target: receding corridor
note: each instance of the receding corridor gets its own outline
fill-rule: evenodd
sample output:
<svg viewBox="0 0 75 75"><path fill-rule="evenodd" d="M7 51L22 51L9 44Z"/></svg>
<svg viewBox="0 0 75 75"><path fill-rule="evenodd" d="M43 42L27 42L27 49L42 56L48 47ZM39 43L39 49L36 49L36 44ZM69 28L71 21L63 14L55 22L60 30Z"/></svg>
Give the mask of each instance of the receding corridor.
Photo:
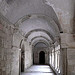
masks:
<svg viewBox="0 0 75 75"><path fill-rule="evenodd" d="M54 75L55 72L55 75L75 75L75 0L0 0L0 75ZM50 68L51 66L51 70Z"/></svg>
<svg viewBox="0 0 75 75"><path fill-rule="evenodd" d="M21 74L22 75L55 75L51 69L48 65L34 65L32 66L26 70L26 71Z"/></svg>

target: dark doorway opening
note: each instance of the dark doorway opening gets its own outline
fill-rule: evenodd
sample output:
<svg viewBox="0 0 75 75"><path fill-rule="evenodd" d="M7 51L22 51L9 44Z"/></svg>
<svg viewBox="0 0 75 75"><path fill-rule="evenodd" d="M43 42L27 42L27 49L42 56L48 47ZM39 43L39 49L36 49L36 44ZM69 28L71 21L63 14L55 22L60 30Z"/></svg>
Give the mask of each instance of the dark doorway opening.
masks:
<svg viewBox="0 0 75 75"><path fill-rule="evenodd" d="M34 63L34 52L33 54L33 65Z"/></svg>
<svg viewBox="0 0 75 75"><path fill-rule="evenodd" d="M24 72L24 50L21 50L21 72Z"/></svg>
<svg viewBox="0 0 75 75"><path fill-rule="evenodd" d="M42 50L39 54L39 64L45 64L45 52L43 51Z"/></svg>

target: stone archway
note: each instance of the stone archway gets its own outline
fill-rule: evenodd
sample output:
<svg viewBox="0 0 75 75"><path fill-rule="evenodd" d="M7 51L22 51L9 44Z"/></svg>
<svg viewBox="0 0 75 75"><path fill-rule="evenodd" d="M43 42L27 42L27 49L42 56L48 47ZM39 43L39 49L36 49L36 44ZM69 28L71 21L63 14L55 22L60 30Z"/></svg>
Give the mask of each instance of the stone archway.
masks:
<svg viewBox="0 0 75 75"><path fill-rule="evenodd" d="M39 54L39 64L45 64L45 52L43 51L42 50Z"/></svg>
<svg viewBox="0 0 75 75"><path fill-rule="evenodd" d="M29 31L25 36L25 38L28 38L29 35L34 32L38 32L38 31L46 33L54 42L55 40L54 38L51 34L51 33L46 30L42 29L36 29Z"/></svg>

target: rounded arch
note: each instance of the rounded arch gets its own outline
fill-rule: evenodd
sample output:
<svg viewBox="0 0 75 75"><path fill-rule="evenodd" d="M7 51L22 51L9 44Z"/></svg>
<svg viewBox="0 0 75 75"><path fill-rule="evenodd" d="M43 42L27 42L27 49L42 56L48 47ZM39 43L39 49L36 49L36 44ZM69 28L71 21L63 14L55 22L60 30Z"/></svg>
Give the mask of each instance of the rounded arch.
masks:
<svg viewBox="0 0 75 75"><path fill-rule="evenodd" d="M45 39L50 42L51 42L49 39L43 36L37 36L31 39L31 44L33 40L37 38L41 37Z"/></svg>
<svg viewBox="0 0 75 75"><path fill-rule="evenodd" d="M34 32L38 32L39 31L44 32L48 35L49 35L52 40L55 41L54 37L50 34L51 33L46 30L42 29L36 29L29 31L25 36L25 38L28 38L29 35Z"/></svg>
<svg viewBox="0 0 75 75"><path fill-rule="evenodd" d="M42 42L37 42L39 43L36 43L34 47L38 47L39 45L39 44L43 46L43 47L47 47L46 43ZM41 47L41 46L40 45L40 47Z"/></svg>
<svg viewBox="0 0 75 75"><path fill-rule="evenodd" d="M59 24L58 17L57 20L55 20L50 17L47 15L46 14L31 13L31 14L29 14L22 17L15 23L15 25L21 25L21 23L23 23L25 21L31 18L35 18L36 16L37 18L44 18L45 19L48 20L49 24L51 21L54 21L56 24L55 25L57 25L58 28L58 27L60 32L62 32L62 29L60 23ZM57 17L57 16L56 17Z"/></svg>
<svg viewBox="0 0 75 75"><path fill-rule="evenodd" d="M33 48L37 43L43 42L41 43L43 43L48 47L50 45L47 41L40 39L42 40L38 40L32 43Z"/></svg>

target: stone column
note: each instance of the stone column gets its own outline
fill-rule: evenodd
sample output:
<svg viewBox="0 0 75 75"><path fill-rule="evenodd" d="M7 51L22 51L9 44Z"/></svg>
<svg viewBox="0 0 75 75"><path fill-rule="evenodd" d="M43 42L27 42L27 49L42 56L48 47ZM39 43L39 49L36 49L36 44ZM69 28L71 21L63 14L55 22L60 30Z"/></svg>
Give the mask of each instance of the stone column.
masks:
<svg viewBox="0 0 75 75"><path fill-rule="evenodd" d="M55 55L55 46L53 46L54 48L54 69L55 67L55 58L56 60Z"/></svg>
<svg viewBox="0 0 75 75"><path fill-rule="evenodd" d="M67 50L67 55L68 67L68 74L66 75L75 75L75 47L69 47Z"/></svg>
<svg viewBox="0 0 75 75"><path fill-rule="evenodd" d="M63 66L62 67L63 71L63 75L67 75L67 48L62 48L62 64Z"/></svg>
<svg viewBox="0 0 75 75"><path fill-rule="evenodd" d="M11 75L19 75L20 74L19 70L20 72L20 61L19 63L20 59L19 57L20 53L20 49L18 47L14 47L13 45L12 52L12 60L11 71Z"/></svg>
<svg viewBox="0 0 75 75"><path fill-rule="evenodd" d="M52 64L52 49L51 51L51 66Z"/></svg>
<svg viewBox="0 0 75 75"><path fill-rule="evenodd" d="M67 35L64 33L62 33L61 35L60 46L61 44L60 55L60 69L61 75L67 75L67 63L68 65L67 60L67 47L68 49L67 42Z"/></svg>
<svg viewBox="0 0 75 75"><path fill-rule="evenodd" d="M60 44L61 44L61 57L62 57L61 59L62 59L62 62L60 61L62 63L62 70L61 70L63 75L73 75L73 74L71 74L72 71L75 71L74 69L75 64L71 62L74 62L74 59L73 59L74 58L73 52L75 52L74 50L75 50L75 39L74 38L75 38L75 35L70 33L62 33L60 34L61 40L60 41L61 43ZM73 56L71 56L72 54ZM73 59L73 60L72 60ZM60 65L61 66L61 65ZM62 70L63 70L63 71Z"/></svg>

